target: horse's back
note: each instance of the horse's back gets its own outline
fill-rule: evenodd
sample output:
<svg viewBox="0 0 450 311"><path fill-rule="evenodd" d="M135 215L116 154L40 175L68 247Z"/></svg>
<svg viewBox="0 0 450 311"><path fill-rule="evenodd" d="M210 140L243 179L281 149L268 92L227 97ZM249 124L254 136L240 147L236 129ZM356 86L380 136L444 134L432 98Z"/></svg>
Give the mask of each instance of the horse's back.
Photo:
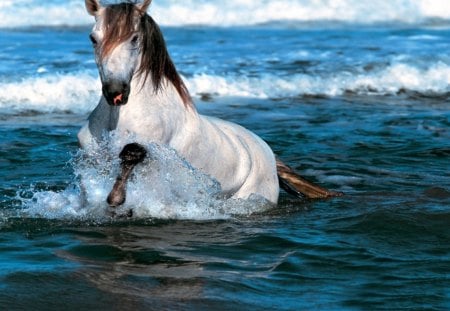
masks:
<svg viewBox="0 0 450 311"><path fill-rule="evenodd" d="M217 133L219 145L218 151L224 150L235 154L228 154L226 158L234 158L236 165L240 166L240 174L234 178L235 180L246 176L243 182L233 195L237 198L247 198L252 194L260 195L274 203L278 201L279 186L277 174L275 157L270 147L259 137L250 131L239 125L218 118L202 116L203 120L211 125L210 130L215 129ZM213 134L209 131L208 135Z"/></svg>

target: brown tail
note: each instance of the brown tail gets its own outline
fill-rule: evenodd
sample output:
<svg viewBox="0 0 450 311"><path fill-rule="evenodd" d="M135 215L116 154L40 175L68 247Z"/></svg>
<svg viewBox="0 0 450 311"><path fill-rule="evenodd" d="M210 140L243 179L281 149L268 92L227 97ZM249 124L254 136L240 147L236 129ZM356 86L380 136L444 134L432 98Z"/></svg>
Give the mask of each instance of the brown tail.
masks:
<svg viewBox="0 0 450 311"><path fill-rule="evenodd" d="M276 164L280 187L290 194L294 195L298 197L312 199L321 199L326 198L343 196L343 193L330 191L326 189L316 185L306 180L300 176L291 168L278 159L277 158Z"/></svg>

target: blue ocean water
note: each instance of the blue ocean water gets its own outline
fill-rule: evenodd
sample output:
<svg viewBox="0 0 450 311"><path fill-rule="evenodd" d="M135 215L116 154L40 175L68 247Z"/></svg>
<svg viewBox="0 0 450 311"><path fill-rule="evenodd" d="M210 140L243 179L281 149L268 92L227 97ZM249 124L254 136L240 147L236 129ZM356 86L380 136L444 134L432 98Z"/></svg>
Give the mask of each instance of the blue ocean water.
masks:
<svg viewBox="0 0 450 311"><path fill-rule="evenodd" d="M229 309L294 310L308 309L331 310L450 310L450 101L450 2L436 0L316 1L310 0L248 1L154 1L149 11L162 28L173 59L201 112L236 122L254 131L269 143L277 155L308 178L324 186L347 193L343 198L316 202L297 200L283 193L278 208L258 214L248 204L236 205L222 213L204 206L175 206L179 214L160 206L150 216L131 219L114 219L100 213L88 213L77 205L76 171L86 168L78 162L76 134L99 99L101 88L88 36L92 23L81 0L15 0L4 0L0 5L0 308L10 310L108 309L165 310L225 310ZM184 187L197 187L187 177ZM99 194L104 185L98 180Z"/></svg>

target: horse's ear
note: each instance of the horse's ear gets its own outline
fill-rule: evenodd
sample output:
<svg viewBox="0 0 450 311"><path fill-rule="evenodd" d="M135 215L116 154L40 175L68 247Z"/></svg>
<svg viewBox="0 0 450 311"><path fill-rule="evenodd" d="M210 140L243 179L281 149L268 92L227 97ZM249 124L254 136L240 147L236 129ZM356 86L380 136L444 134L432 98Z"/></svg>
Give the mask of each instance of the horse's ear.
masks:
<svg viewBox="0 0 450 311"><path fill-rule="evenodd" d="M138 7L140 11L145 12L146 12L152 1L153 0L145 0L141 3L136 5L138 6L136 7Z"/></svg>
<svg viewBox="0 0 450 311"><path fill-rule="evenodd" d="M93 16L96 16L99 11L101 6L99 2L99 0L85 0L85 2L86 8L89 14Z"/></svg>

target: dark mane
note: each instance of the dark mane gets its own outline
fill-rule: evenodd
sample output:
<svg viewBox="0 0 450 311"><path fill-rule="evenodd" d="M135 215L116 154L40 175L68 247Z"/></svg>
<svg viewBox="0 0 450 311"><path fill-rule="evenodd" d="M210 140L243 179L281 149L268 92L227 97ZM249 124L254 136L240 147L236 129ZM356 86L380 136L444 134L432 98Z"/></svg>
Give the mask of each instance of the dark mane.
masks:
<svg viewBox="0 0 450 311"><path fill-rule="evenodd" d="M142 55L141 64L138 73L145 75L145 80L150 73L155 91L159 90L163 82L164 77L168 79L174 86L178 92L186 106L192 105L192 100L188 90L177 71L170 57L166 47L166 44L160 29L153 19L148 14L144 14L141 19L141 31L143 35L142 46Z"/></svg>
<svg viewBox="0 0 450 311"><path fill-rule="evenodd" d="M155 93L160 90L164 82L164 77L173 84L183 101L186 107L192 106L193 104L188 90L177 71L169 55L164 38L160 29L154 20L145 12L140 11L133 3L120 3L122 4L111 5L106 7L104 25L105 30L101 53L102 58L106 57L112 50L135 34L135 27L138 23L141 39L141 46L140 47L142 56L140 66L137 70L137 74L144 75L144 84L150 75Z"/></svg>

